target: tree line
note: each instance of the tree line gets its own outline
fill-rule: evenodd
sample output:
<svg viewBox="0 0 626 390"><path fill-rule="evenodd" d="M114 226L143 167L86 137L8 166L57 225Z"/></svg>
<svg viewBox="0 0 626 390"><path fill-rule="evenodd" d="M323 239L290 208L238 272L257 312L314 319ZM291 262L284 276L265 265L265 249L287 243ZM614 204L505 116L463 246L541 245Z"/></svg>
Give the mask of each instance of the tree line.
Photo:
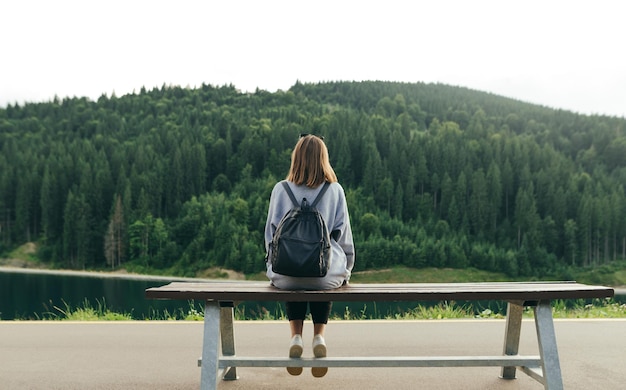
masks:
<svg viewBox="0 0 626 390"><path fill-rule="evenodd" d="M142 272L164 272L191 276L208 267L223 267L253 274L264 269L263 230L272 186L287 175L292 149L300 133L323 134L339 179L346 191L357 251L356 271L402 264L413 267L473 267L519 276L567 273L571 267L591 267L626 259L626 121L622 118L583 115L525 103L482 92L439 84L374 82L297 83L287 91L243 93L231 85L188 88L165 86L119 97L102 95L96 102L85 98L54 98L51 102L7 105L0 114L0 255L25 242L38 242L40 258L54 266L74 268L126 268Z"/></svg>

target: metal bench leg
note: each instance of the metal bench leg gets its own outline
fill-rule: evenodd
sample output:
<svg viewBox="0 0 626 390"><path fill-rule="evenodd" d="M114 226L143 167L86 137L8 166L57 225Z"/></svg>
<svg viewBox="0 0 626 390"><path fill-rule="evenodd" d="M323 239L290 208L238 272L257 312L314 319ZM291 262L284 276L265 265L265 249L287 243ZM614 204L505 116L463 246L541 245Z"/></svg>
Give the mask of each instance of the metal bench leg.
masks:
<svg viewBox="0 0 626 390"><path fill-rule="evenodd" d="M233 315L234 309L234 302L220 302L221 313L220 318L220 328L222 351L222 356L235 356L234 327ZM223 376L223 380L237 380L238 378L236 370L236 367L228 367Z"/></svg>
<svg viewBox="0 0 626 390"><path fill-rule="evenodd" d="M204 329L202 355L201 374L201 390L217 390L218 365L219 355L218 347L219 343L220 321L220 308L218 302L214 301L206 301L205 305L204 322Z"/></svg>
<svg viewBox="0 0 626 390"><path fill-rule="evenodd" d="M563 390L562 378L558 353L551 306L550 301L540 301L534 309L535 317L535 322L542 365L544 384L544 388L548 390Z"/></svg>
<svg viewBox="0 0 626 390"><path fill-rule="evenodd" d="M503 352L503 355L507 355L511 356L518 355L521 330L522 317L524 306L523 307L524 301L512 301L508 302L507 309L505 336ZM501 378L506 379L516 379L516 366L506 366L501 368Z"/></svg>

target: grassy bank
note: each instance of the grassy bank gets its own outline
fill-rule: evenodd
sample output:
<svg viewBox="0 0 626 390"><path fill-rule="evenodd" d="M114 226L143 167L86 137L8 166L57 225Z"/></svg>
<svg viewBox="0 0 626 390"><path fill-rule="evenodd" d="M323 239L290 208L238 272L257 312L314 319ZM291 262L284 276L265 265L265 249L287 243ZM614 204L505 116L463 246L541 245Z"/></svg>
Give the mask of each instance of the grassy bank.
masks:
<svg viewBox="0 0 626 390"><path fill-rule="evenodd" d="M498 281L566 280L574 280L581 283L603 285L617 287L626 287L626 261L614 261L607 264L584 268L566 268L540 277L521 277L513 278L502 273L484 271L473 268L458 269L448 268L411 268L400 266L378 270L370 270L353 273L351 281L355 283L440 283L463 282ZM6 258L0 258L0 266L24 268L46 269L55 267L41 261L38 256L36 243L28 243L11 250ZM209 268L198 271L194 276L195 278L228 279L267 280L264 273L244 274L231 270L219 268ZM126 273L167 277L180 277L177 273L162 269L149 268L144 265L140 266L131 262L126 264L126 268L119 268L114 271L117 275ZM111 272L109 268L89 270L96 272Z"/></svg>
<svg viewBox="0 0 626 390"><path fill-rule="evenodd" d="M626 286L626 262L617 262L611 264L590 268L571 269L560 275L546 275L541 278L534 278L524 277L512 278L504 274L484 271L473 268L460 269L444 268L427 268L417 269L405 267L395 267L387 269L358 272L353 274L351 281L355 283L453 283L476 282L504 281L574 280L580 283L611 286L615 287Z"/></svg>

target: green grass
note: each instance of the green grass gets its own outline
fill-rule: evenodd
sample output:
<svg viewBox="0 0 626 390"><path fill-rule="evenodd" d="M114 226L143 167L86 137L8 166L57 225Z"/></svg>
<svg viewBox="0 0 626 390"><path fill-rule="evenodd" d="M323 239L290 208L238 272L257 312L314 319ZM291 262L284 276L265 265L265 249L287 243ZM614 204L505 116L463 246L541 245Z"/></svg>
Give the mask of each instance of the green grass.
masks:
<svg viewBox="0 0 626 390"><path fill-rule="evenodd" d="M434 320L457 319L485 318L492 319L505 319L506 308L495 312L490 309L479 309L469 306L462 306L455 302L445 301L431 307L419 305L405 312L384 316L385 319L408 320ZM579 319L586 318L626 318L626 304L621 304L611 299L596 299L591 302L587 302L583 300L573 301L556 300L553 304L553 318L561 318ZM355 320L364 320L373 318L364 307L359 313L351 313L347 307L342 316L337 316L332 319ZM532 307L526 307L523 314L527 318L532 318L534 314Z"/></svg>
<svg viewBox="0 0 626 390"><path fill-rule="evenodd" d="M579 282L589 284L595 284L613 286L626 286L626 262L623 261L619 262L615 262L594 267L576 269L573 273L573 278Z"/></svg>
<svg viewBox="0 0 626 390"><path fill-rule="evenodd" d="M489 309L478 310L469 306L463 306L453 302L443 302L431 307L419 305L404 312L385 315L383 319L408 320L436 320L481 318L500 319L504 318L504 313L494 312ZM626 318L626 304L620 304L611 299L596 299L589 303L583 300L573 301L556 300L553 305L553 318ZM94 306L86 299L81 306L73 307L64 302L64 307L53 306L39 320L76 321L125 321L136 320L131 313L116 313L107 308L104 300L99 302ZM174 312L154 312L146 318L140 320L167 320L202 321L204 317L201 304L190 300L188 310L181 309ZM234 316L236 320L286 320L286 316L279 305L274 314L263 308L249 315L244 314L246 306L240 305L235 308ZM380 317L369 312L365 304L360 311L355 313L346 307L343 313L333 315L332 320L366 320ZM532 308L525 308L524 317L533 317L533 312Z"/></svg>
<svg viewBox="0 0 626 390"><path fill-rule="evenodd" d="M397 319L428 320L435 319L433 320L468 318L472 318L471 310L458 305L454 302L442 302L432 307L418 306L406 312L396 314L387 318Z"/></svg>
<svg viewBox="0 0 626 390"><path fill-rule="evenodd" d="M6 258L0 257L0 265L16 267L39 268L43 265L37 255L37 245L34 243L27 243L20 246L8 253Z"/></svg>
<svg viewBox="0 0 626 390"><path fill-rule="evenodd" d="M603 300L597 299L590 303L586 303L585 301L581 300L570 303L567 301L555 301L553 305L553 318L573 318L577 319L584 318L626 318L626 304L621 304L616 302L612 299L605 299Z"/></svg>
<svg viewBox="0 0 626 390"><path fill-rule="evenodd" d="M417 269L400 266L389 268L388 269L356 272L351 276L351 282L356 283L458 283L482 281L500 281L511 280L504 274L479 270L472 268L462 269L442 268L425 268Z"/></svg>
<svg viewBox="0 0 626 390"><path fill-rule="evenodd" d="M155 310L147 318L134 318L132 313L118 313L109 309L104 299L97 300L94 306L89 300L85 299L81 305L73 307L64 301L62 307L55 305L48 306L44 305L46 310L41 317L37 315L37 320L56 321L119 321L142 320L162 320L173 321L177 320L192 321L203 321L204 317L202 306L193 301L189 301L189 307L185 310L181 308L173 312L166 310L160 312Z"/></svg>
<svg viewBox="0 0 626 390"><path fill-rule="evenodd" d="M87 321L125 321L132 320L132 314L128 313L116 313L107 308L105 300L99 301L98 299L95 308L86 298L80 307L72 307L64 301L62 307L54 305L46 311L40 319L45 320Z"/></svg>

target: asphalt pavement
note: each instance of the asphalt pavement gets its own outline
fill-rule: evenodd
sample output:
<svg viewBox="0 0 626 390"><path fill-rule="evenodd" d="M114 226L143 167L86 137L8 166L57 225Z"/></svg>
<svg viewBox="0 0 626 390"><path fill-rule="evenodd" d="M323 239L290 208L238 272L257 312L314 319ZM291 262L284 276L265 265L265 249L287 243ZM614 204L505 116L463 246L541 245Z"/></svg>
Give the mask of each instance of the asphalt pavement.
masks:
<svg viewBox="0 0 626 390"><path fill-rule="evenodd" d="M0 321L0 389L199 389L200 371L196 363L201 354L202 322L156 322L140 321L118 322L24 322ZM408 356L449 355L501 355L504 335L504 320L477 320L404 321L331 321L327 327L328 356ZM481 389L543 389L542 385L518 371L518 380L499 379L500 369L491 367L470 368L331 368L325 378L314 378L307 368L299 377L290 376L284 368L238 368L239 380L220 382L219 389L331 389ZM611 320L554 320L565 389L626 389L626 319ZM245 321L235 323L236 350L239 355L256 356L285 356L288 350L289 336L288 323L279 321ZM519 354L538 354L533 321L524 320ZM305 324L305 356L310 356L311 324Z"/></svg>

